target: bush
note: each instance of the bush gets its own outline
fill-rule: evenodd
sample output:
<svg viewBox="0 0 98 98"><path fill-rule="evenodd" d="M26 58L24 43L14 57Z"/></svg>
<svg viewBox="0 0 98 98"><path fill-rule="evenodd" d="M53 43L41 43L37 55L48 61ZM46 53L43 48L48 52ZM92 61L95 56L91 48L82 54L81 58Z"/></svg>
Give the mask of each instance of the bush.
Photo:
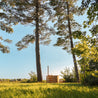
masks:
<svg viewBox="0 0 98 98"><path fill-rule="evenodd" d="M23 79L19 82L23 83L27 83L28 79Z"/></svg>
<svg viewBox="0 0 98 98"><path fill-rule="evenodd" d="M73 75L71 74L69 75L64 75L63 77L66 83L67 82L75 82L74 79Z"/></svg>
<svg viewBox="0 0 98 98"><path fill-rule="evenodd" d="M96 71L94 72L88 73L85 77L84 79L82 76L81 81L83 85L93 86L97 86L98 84L98 75L96 75L97 72Z"/></svg>
<svg viewBox="0 0 98 98"><path fill-rule="evenodd" d="M33 72L32 71L29 73L30 79L26 82L30 83L33 82L37 82L37 75Z"/></svg>
<svg viewBox="0 0 98 98"><path fill-rule="evenodd" d="M37 75L33 72L32 71L29 73L30 79L23 79L22 78L21 83L32 83L37 82Z"/></svg>
<svg viewBox="0 0 98 98"><path fill-rule="evenodd" d="M74 69L71 69L67 67L63 70L65 71L61 71L61 74L63 75L61 75L63 78L65 82L76 82L75 72Z"/></svg>
<svg viewBox="0 0 98 98"><path fill-rule="evenodd" d="M43 80L42 83L46 83L46 80Z"/></svg>

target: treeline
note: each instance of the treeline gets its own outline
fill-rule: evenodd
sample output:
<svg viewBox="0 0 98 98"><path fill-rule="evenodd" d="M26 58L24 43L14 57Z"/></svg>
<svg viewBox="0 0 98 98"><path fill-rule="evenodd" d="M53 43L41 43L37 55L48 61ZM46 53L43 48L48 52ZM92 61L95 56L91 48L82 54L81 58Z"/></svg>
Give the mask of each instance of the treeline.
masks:
<svg viewBox="0 0 98 98"><path fill-rule="evenodd" d="M0 83L8 83L12 82L12 83L16 82L21 83L34 83L38 82L37 79L37 74L36 76L35 72L30 71L32 72L28 73L28 74L30 78L26 79L27 78L21 79L23 78L13 79L0 79ZM45 80L41 81L44 83L47 81Z"/></svg>
<svg viewBox="0 0 98 98"><path fill-rule="evenodd" d="M11 83L12 81L12 83L16 82L21 83L33 83L38 81L36 79L36 81L31 79L27 79L23 78L25 79L0 79L0 83Z"/></svg>
<svg viewBox="0 0 98 98"><path fill-rule="evenodd" d="M72 54L74 66L76 81L78 82L81 80L77 64L80 66L81 70L81 75L83 75L83 81L86 81L86 77L91 77L87 75L90 74L88 75L92 75L92 73L97 73L97 68L91 71L90 66L94 66L89 64L91 63L89 62L94 62L98 67L98 25L96 22L98 21L98 17L97 13L98 9L98 1L96 0L80 0L81 2L81 6L77 6L77 1L79 0L1 0L0 3L0 9L2 10L0 13L0 17L1 21L0 22L0 26L1 30L3 30L9 33L13 32L12 26L17 24L20 23L21 25L30 24L34 27L35 27L34 33L30 35L31 34L26 35L23 39L16 44L18 50L21 50L28 47L29 43L33 43L35 42L36 61L37 75L37 81L42 81L42 75L40 57L40 44L48 45L49 44L51 40L50 39L51 34L57 35L58 36L56 45L54 46L59 46L63 47L63 49ZM82 27L90 29L89 30L89 35L87 31L83 32L80 24L75 21L74 16L79 16L84 14L86 11L87 17L87 21L84 21ZM10 52L9 47L5 46L1 43L0 44L0 50L4 53L8 53ZM11 43L11 40L0 37L1 41ZM51 27L49 22L52 22L53 26L52 25ZM75 60L77 56L78 60Z"/></svg>
<svg viewBox="0 0 98 98"><path fill-rule="evenodd" d="M11 82L19 82L23 80L21 79L0 79L0 83L4 83Z"/></svg>
<svg viewBox="0 0 98 98"><path fill-rule="evenodd" d="M98 61L95 65L94 61L92 64L91 62L93 61L91 61L89 67L90 68L86 67L85 73L84 71L85 70L81 68L79 71L80 82L84 85L97 86L98 84ZM64 82L66 83L67 82L77 82L76 76L75 73L74 68L71 68L67 67L62 71L61 72L61 77L62 77Z"/></svg>

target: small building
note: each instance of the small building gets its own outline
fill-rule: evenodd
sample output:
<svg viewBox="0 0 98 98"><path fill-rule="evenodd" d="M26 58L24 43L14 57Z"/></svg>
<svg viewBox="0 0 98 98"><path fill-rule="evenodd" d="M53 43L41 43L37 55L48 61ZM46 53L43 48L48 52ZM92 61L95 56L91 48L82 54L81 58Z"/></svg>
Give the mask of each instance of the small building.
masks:
<svg viewBox="0 0 98 98"><path fill-rule="evenodd" d="M47 75L46 78L46 82L49 83L59 83L59 75Z"/></svg>

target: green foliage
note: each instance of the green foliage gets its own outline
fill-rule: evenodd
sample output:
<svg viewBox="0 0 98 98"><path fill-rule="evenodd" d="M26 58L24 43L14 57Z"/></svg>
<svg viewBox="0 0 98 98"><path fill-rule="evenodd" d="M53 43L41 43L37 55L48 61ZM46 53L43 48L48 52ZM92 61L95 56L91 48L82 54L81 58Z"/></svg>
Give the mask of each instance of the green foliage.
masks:
<svg viewBox="0 0 98 98"><path fill-rule="evenodd" d="M23 79L19 82L22 83L27 83L28 79Z"/></svg>
<svg viewBox="0 0 98 98"><path fill-rule="evenodd" d="M76 82L75 72L73 68L71 71L71 69L66 67L63 72L62 70L61 73L63 75L61 75L65 81L66 82Z"/></svg>
<svg viewBox="0 0 98 98"><path fill-rule="evenodd" d="M76 39L83 39L86 34L86 32L76 31L75 30L72 34L73 38Z"/></svg>
<svg viewBox="0 0 98 98"><path fill-rule="evenodd" d="M90 26L93 22L98 20L98 12L97 14L98 10L98 0L82 0L81 6L80 9L80 13L84 14L85 11L87 11L87 13L88 17L87 15L88 21L85 21L84 28L89 27L89 24Z"/></svg>
<svg viewBox="0 0 98 98"><path fill-rule="evenodd" d="M10 82L10 79L0 79L0 83L6 83Z"/></svg>
<svg viewBox="0 0 98 98"><path fill-rule="evenodd" d="M20 47L16 49L20 50L24 48L27 48L27 45L30 43L34 43L35 39L35 36L31 35L26 35L23 39L16 44L17 47Z"/></svg>
<svg viewBox="0 0 98 98"><path fill-rule="evenodd" d="M68 0L70 1L66 0L61 1L57 0L51 0L50 3L50 4L53 8L54 12L55 10L54 17L56 17L56 22L55 20L54 27L58 28L57 29L57 30L56 34L58 35L57 44L56 42L55 46L60 46L64 48L62 49L69 51L67 52L71 52L70 45L70 36L68 28L68 16L70 19L71 30L73 34L72 33L72 37L74 36L75 39L75 36L78 36L78 33L75 33L75 31L78 32L80 31L76 31L79 30L81 26L74 20L74 15L77 13L78 9L77 11L78 7L76 6L75 5L75 4L77 0ZM69 11L69 16L68 14L67 10L68 11L67 7L67 3L68 1ZM53 19L54 21L54 18Z"/></svg>
<svg viewBox="0 0 98 98"><path fill-rule="evenodd" d="M0 29L6 32L11 34L12 33L13 33L12 25L14 24L12 20L13 20L12 12L11 14L9 11L7 11L11 9L11 7L9 7L5 6L5 2L6 0L5 1L3 0L4 1L0 0ZM2 44L4 42L6 42L11 43L12 41L8 39L4 40L3 37L0 36L0 51L4 53L9 53L10 51L9 47Z"/></svg>
<svg viewBox="0 0 98 98"><path fill-rule="evenodd" d="M98 77L94 77L97 75L93 76L95 75L91 75L96 73L97 70L98 72L98 57L97 59L98 53L97 40L93 34L92 37L88 36L86 36L82 39L80 41L75 47L74 52L78 57L79 58L78 61L81 68L81 73L80 71L81 79L82 84L87 85L92 85L90 86L94 85L98 85L98 84L97 80L98 82Z"/></svg>
<svg viewBox="0 0 98 98"><path fill-rule="evenodd" d="M3 13L0 13L0 18L4 19L4 21L0 23L0 25L1 29L6 31L10 33L14 31L13 30L11 27L12 24L17 25L15 24L21 23L22 25L29 24L33 26L34 28L36 25L36 0L1 0L0 3L1 6L0 7L1 8ZM40 39L39 39L41 44L48 45L50 42L51 41L50 38L51 33L55 32L54 31L54 29L46 23L51 19L52 15L52 12L51 7L50 7L48 2L50 1L48 0L39 0L38 5L39 3L39 17L38 15L39 19L38 23L39 25L39 35ZM17 49L20 50L28 47L29 43L34 43L35 41L35 35L36 27L35 29L32 34L32 35L27 35L20 41L15 45L19 48ZM23 40L25 39L27 38L27 40ZM32 37L33 36L33 39Z"/></svg>
<svg viewBox="0 0 98 98"><path fill-rule="evenodd" d="M94 25L90 30L90 31L92 35L92 36L96 36L97 33L98 35L98 25Z"/></svg>
<svg viewBox="0 0 98 98"><path fill-rule="evenodd" d="M94 86L98 86L98 71L88 72L86 70L85 74L86 72L85 77L82 75L81 76L81 83L84 85Z"/></svg>
<svg viewBox="0 0 98 98"><path fill-rule="evenodd" d="M1 42L5 43L3 42L7 43L11 43L13 41L8 39L2 39L4 38L0 37L0 42L1 40L0 45L0 51L4 53L9 53L10 52L9 47L2 44Z"/></svg>
<svg viewBox="0 0 98 98"><path fill-rule="evenodd" d="M96 61L94 62L98 62L98 58L96 58L98 54L98 47L96 47L97 40L96 42L96 39L94 43L92 40L94 40L88 36L87 38L81 40L75 47L74 52L80 59L81 64L83 64L88 65L91 60ZM82 63L82 61L83 61L83 62ZM86 62L85 63L85 61L86 61Z"/></svg>
<svg viewBox="0 0 98 98"><path fill-rule="evenodd" d="M98 70L98 62L94 62L92 59L89 63L89 70L87 71L93 71Z"/></svg>
<svg viewBox="0 0 98 98"><path fill-rule="evenodd" d="M42 83L46 83L46 80L43 80Z"/></svg>
<svg viewBox="0 0 98 98"><path fill-rule="evenodd" d="M50 38L51 33L54 32L54 29L46 23L48 23L48 22L51 18L52 13L51 8L48 3L50 1L48 0L39 0L38 3L39 7L37 8L36 6L36 2L37 0L13 0L9 2L6 0L6 4L15 5L12 7L14 8L10 10L12 14L13 11L13 14L15 20L16 20L23 25L28 24L33 26L31 27L35 27L33 33L31 35L27 35L20 41L15 45L19 48L17 49L20 50L28 47L29 43L34 43L36 38L36 32L35 32L37 28L36 28L36 21L38 21L38 25L40 26L37 26L38 27L39 39L39 43L41 44L48 45L50 42L51 41ZM36 16L37 12L36 14L36 8L38 9L38 20L36 20L37 17ZM28 40L25 40L26 39Z"/></svg>
<svg viewBox="0 0 98 98"><path fill-rule="evenodd" d="M30 79L26 82L30 83L33 82L37 82L37 75L33 72L32 71L29 73Z"/></svg>

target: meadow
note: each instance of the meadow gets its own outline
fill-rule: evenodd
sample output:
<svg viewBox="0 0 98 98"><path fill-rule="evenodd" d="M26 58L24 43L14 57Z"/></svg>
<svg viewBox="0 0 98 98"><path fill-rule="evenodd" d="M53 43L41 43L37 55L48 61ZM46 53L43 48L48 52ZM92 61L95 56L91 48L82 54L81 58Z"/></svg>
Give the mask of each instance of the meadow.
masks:
<svg viewBox="0 0 98 98"><path fill-rule="evenodd" d="M50 83L52 84L46 83L0 83L0 98L98 98L98 87L94 87L82 86L81 84L75 83L58 83L60 84L54 83Z"/></svg>

